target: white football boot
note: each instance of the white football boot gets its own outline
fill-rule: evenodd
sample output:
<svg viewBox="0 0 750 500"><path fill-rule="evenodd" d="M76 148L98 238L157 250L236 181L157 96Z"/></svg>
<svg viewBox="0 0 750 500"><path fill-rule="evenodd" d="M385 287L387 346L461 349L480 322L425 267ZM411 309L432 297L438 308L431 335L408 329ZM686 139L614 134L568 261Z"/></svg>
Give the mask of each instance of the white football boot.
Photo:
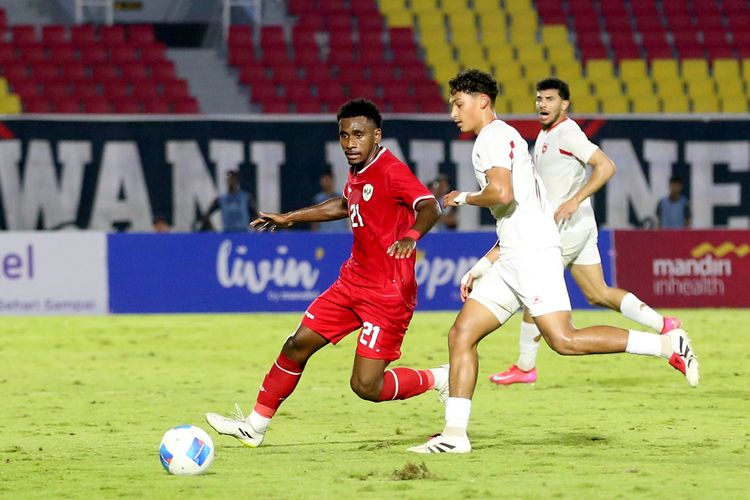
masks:
<svg viewBox="0 0 750 500"><path fill-rule="evenodd" d="M456 437L448 437L441 434L437 434L424 444L406 449L407 451L421 454L444 453L470 453L472 449L470 441L466 436L458 438Z"/></svg>
<svg viewBox="0 0 750 500"><path fill-rule="evenodd" d="M691 387L698 387L700 377L698 360L691 346L690 339L684 330L677 328L663 334L671 337L673 353L669 359L669 364L685 375L688 383Z"/></svg>
<svg viewBox="0 0 750 500"><path fill-rule="evenodd" d="M245 417L238 404L235 404L235 414L231 417L226 417L216 413L206 413L205 418L207 422L217 433L234 437L240 441L243 445L254 448L259 447L263 442L265 436L265 432L260 432L253 428L248 418Z"/></svg>

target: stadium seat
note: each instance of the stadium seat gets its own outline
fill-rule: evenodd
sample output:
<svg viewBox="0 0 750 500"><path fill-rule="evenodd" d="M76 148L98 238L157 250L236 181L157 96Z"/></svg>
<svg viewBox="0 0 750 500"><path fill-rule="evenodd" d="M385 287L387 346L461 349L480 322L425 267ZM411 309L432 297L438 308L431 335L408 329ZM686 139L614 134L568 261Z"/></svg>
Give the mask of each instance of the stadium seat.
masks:
<svg viewBox="0 0 750 500"><path fill-rule="evenodd" d="M635 95L631 93L632 97L631 101L632 103L632 111L635 113L659 113L661 110L661 106L660 99L656 96L652 94Z"/></svg>

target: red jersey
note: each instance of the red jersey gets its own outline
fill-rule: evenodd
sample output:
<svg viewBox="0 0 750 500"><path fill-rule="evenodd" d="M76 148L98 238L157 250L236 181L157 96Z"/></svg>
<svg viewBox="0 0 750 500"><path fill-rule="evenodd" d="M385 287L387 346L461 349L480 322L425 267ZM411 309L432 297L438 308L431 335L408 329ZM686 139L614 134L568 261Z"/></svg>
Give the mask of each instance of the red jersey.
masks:
<svg viewBox="0 0 750 500"><path fill-rule="evenodd" d="M395 242L402 238L415 222L415 205L422 200L435 199L431 192L417 179L408 167L382 146L375 159L358 172L351 168L343 194L347 201L354 240L350 258L343 264L340 274L341 278L370 291L385 295L399 294L406 304L413 308L416 304L417 287L415 277L416 251L410 258L398 259L387 254L387 249Z"/></svg>

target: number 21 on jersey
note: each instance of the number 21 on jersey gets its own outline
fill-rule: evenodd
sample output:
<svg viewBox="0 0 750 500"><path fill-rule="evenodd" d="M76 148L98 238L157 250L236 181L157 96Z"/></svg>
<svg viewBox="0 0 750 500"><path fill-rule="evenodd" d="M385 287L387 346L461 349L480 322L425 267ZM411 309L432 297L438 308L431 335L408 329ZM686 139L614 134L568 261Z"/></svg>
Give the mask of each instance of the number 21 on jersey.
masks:
<svg viewBox="0 0 750 500"><path fill-rule="evenodd" d="M352 228L363 227L364 223L362 217L360 213L359 204L355 203L350 206L349 209L350 217Z"/></svg>

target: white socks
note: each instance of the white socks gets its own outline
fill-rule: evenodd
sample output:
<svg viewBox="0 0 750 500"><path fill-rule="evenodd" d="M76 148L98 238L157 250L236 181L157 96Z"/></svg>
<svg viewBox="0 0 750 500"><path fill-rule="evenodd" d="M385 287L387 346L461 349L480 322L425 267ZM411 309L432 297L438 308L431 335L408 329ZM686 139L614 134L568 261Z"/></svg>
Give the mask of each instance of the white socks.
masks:
<svg viewBox="0 0 750 500"><path fill-rule="evenodd" d="M445 428L442 434L446 436L462 437L466 436L466 432L471 411L471 399L453 397L449 397L446 402L445 411Z"/></svg>
<svg viewBox="0 0 750 500"><path fill-rule="evenodd" d="M265 433L271 421L271 418L264 417L259 414L253 410L247 419L251 426L257 431L261 433Z"/></svg>
<svg viewBox="0 0 750 500"><path fill-rule="evenodd" d="M535 323L531 324L521 321L520 346L520 351L517 365L520 370L528 372L535 367L536 360L539 348L540 342L535 339L541 335L539 330Z"/></svg>
<svg viewBox="0 0 750 500"><path fill-rule="evenodd" d="M671 336L666 335L661 335L633 330L629 330L626 352L632 354L658 356L669 358L673 352Z"/></svg>
<svg viewBox="0 0 750 500"><path fill-rule="evenodd" d="M438 388L444 385L448 381L449 377L449 370L445 367L441 366L436 368L428 369L433 374L434 382L433 389Z"/></svg>
<svg viewBox="0 0 750 500"><path fill-rule="evenodd" d="M620 304L620 312L626 317L641 324L649 327L660 333L664 325L664 320L662 316L631 293L627 293Z"/></svg>

